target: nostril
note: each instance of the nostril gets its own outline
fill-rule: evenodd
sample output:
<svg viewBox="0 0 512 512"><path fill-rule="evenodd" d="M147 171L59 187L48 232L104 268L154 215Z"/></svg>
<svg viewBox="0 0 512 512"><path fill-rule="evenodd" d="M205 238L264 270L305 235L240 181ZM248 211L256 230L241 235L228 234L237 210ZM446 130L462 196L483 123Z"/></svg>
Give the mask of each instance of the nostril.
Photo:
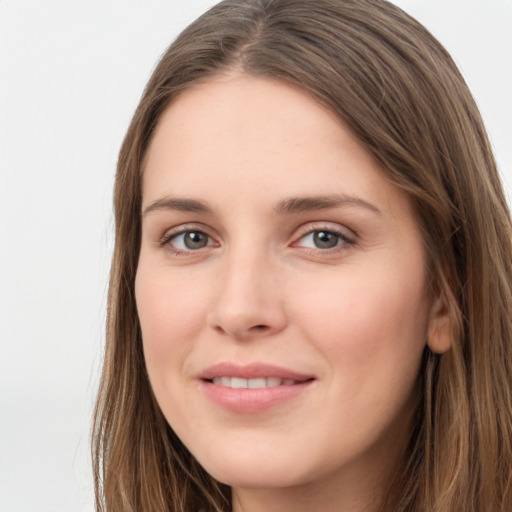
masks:
<svg viewBox="0 0 512 512"><path fill-rule="evenodd" d="M247 334L251 334L263 333L267 332L270 328L267 324L259 324L251 326L246 330L242 329L227 329L221 325L217 325L214 327L217 332L230 334L237 337L239 336L243 337Z"/></svg>

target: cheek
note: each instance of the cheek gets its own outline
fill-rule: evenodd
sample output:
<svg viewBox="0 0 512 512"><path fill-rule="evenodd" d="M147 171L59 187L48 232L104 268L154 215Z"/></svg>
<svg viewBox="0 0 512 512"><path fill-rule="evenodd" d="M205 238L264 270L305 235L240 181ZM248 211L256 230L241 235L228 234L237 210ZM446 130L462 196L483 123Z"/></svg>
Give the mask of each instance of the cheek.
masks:
<svg viewBox="0 0 512 512"><path fill-rule="evenodd" d="M393 372L398 375L405 373L410 380L409 369L416 369L426 342L427 322L427 309L424 297L424 280L421 272L392 272L389 267L370 273L361 268L353 267L318 281L305 292L306 282L299 283L302 298L296 304L302 311L297 317L302 319L302 327L331 361L333 372L341 376L351 374L350 385L356 387L372 375L380 375L385 382L392 380Z"/></svg>
<svg viewBox="0 0 512 512"><path fill-rule="evenodd" d="M337 446L342 452L363 449L370 446L388 432L395 431L394 436L403 436L413 403L418 374L426 340L427 313L423 293L423 280L421 275L409 274L410 279L406 279L398 273L381 272L370 275L352 267L345 275L319 281L316 286L310 286L301 303L302 314L296 316L302 319L301 328L316 349L328 363L325 375L328 405L311 412L312 416L324 417L323 423L327 438L334 438L343 432L343 439ZM340 453L333 447L334 458Z"/></svg>
<svg viewBox="0 0 512 512"><path fill-rule="evenodd" d="M171 366L176 367L182 365L188 352L192 349L193 345L190 341L197 337L204 324L204 292L191 284L194 280L180 280L179 276L167 276L163 269L147 268L142 263L137 271L135 290L137 309L142 332L144 353L148 370L151 380L155 379L155 372L165 372L165 368Z"/></svg>

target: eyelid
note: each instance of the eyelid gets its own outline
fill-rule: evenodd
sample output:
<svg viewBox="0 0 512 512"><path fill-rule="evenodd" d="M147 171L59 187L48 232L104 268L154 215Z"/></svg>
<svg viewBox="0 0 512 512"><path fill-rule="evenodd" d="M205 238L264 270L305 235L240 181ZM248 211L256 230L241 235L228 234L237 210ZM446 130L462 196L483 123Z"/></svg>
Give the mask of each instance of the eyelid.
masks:
<svg viewBox="0 0 512 512"><path fill-rule="evenodd" d="M308 235L320 231L324 231L335 234L341 238L344 242L330 249L312 248L305 247L303 249L325 253L338 251L354 245L357 243L357 236L354 231L346 227L336 223L326 222L313 222L304 225L299 228L296 235L293 238L292 246L299 247L298 242Z"/></svg>
<svg viewBox="0 0 512 512"><path fill-rule="evenodd" d="M169 246L172 239L188 232L200 232L206 235L210 240L214 241L214 244L208 244L205 248L219 245L215 237L211 234L211 230L202 224L194 223L188 223L186 224L182 224L166 230L162 237L158 240L158 244L162 247ZM200 252L201 249L193 250L186 250L171 248L172 252L179 254L184 253L191 253Z"/></svg>
<svg viewBox="0 0 512 512"><path fill-rule="evenodd" d="M215 236L211 233L211 229L203 224L199 223L186 223L167 229L158 241L158 245L162 247L168 246L169 250L176 254L180 254L199 253L204 250L213 247L217 247L220 245ZM331 248L320 248L302 247L303 250L319 253L334 253L338 251L346 250L357 243L357 234L351 229L337 223L324 221L310 222L299 227L293 237L290 246L301 248L299 242L306 236L315 232L324 231L335 234L341 238L342 242ZM189 250L174 248L169 242L174 238L182 234L193 231L204 233L212 242L203 248Z"/></svg>

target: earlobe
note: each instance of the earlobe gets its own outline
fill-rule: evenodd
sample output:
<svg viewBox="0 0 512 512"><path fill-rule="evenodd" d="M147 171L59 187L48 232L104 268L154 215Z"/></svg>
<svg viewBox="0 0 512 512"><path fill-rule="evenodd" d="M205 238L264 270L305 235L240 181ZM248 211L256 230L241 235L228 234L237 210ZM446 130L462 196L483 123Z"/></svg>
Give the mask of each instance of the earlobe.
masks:
<svg viewBox="0 0 512 512"><path fill-rule="evenodd" d="M435 353L442 354L450 349L452 341L452 326L451 317L449 310L444 301L440 296L434 302L431 308L428 330L427 340L427 344L431 351Z"/></svg>

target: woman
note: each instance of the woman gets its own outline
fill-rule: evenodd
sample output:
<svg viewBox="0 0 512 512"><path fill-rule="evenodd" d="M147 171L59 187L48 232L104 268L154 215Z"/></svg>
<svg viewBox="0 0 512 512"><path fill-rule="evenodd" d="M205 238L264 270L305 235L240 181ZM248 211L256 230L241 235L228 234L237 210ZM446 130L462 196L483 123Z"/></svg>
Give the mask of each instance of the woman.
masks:
<svg viewBox="0 0 512 512"><path fill-rule="evenodd" d="M393 5L379 0L226 0L191 24L168 49L151 78L121 148L115 191L116 239L110 286L107 343L103 377L96 410L94 436L98 510L117 511L272 510L401 511L511 511L512 250L510 217L484 127L469 91L447 52L424 28Z"/></svg>

